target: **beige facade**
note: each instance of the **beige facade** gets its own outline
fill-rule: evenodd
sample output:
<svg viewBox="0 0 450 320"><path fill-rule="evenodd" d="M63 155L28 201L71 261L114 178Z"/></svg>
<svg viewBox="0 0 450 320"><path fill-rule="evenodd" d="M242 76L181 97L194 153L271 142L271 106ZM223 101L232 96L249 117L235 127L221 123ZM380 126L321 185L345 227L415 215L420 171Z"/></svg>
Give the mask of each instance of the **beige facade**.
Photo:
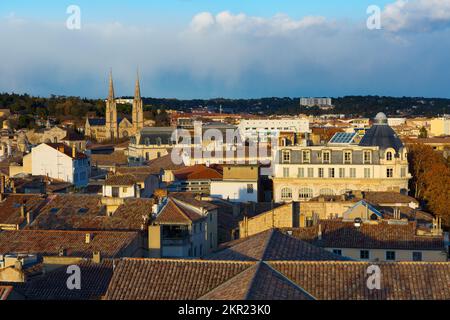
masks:
<svg viewBox="0 0 450 320"><path fill-rule="evenodd" d="M431 136L443 136L450 135L450 118L435 118L431 120L430 133Z"/></svg>
<svg viewBox="0 0 450 320"><path fill-rule="evenodd" d="M324 248L332 253L334 249L335 250L340 250L342 256L348 257L354 260L366 261L375 262L391 262L410 261L414 261L413 253L420 253L421 261L432 262L447 262L447 254L445 251L433 250L412 250L382 249L377 249L349 248L341 248L337 247L335 248ZM369 252L369 259L361 259L361 251L363 250ZM395 260L391 260L387 259L387 252L394 252Z"/></svg>

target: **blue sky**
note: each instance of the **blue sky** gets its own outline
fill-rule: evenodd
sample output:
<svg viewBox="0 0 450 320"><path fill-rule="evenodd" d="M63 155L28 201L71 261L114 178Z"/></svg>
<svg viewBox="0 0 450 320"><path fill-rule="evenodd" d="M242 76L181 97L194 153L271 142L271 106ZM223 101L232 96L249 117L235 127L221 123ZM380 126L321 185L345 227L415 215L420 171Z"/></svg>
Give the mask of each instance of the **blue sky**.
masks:
<svg viewBox="0 0 450 320"><path fill-rule="evenodd" d="M108 1L0 0L0 38L7 49L0 51L0 92L15 92L46 96L53 94L77 95L91 97L105 97L108 68L113 68L117 95L132 95L136 67L140 69L143 94L147 96L186 98L285 96L338 96L354 94L372 94L404 96L450 97L450 0L310 0L150 0ZM69 31L65 28L66 8L73 3L81 8L82 29ZM382 9L382 30L368 30L366 26L366 8L374 3Z"/></svg>

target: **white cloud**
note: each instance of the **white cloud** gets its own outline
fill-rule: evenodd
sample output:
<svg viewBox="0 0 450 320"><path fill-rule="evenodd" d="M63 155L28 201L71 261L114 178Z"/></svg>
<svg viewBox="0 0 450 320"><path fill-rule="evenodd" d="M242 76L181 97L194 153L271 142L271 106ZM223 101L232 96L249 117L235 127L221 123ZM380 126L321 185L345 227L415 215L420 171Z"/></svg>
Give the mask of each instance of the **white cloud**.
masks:
<svg viewBox="0 0 450 320"><path fill-rule="evenodd" d="M391 4L387 5L382 13L382 22L383 28L393 32L405 31L412 32L426 32L449 28L450 26L450 0L398 0Z"/></svg>
<svg viewBox="0 0 450 320"><path fill-rule="evenodd" d="M308 16L298 20L293 19L285 14L278 14L270 18L266 18L251 16L242 13L234 14L228 11L223 11L214 16L208 12L202 12L193 17L191 24L191 29L196 32L213 31L218 31L232 33L263 35L273 35L287 33L294 31L327 24L328 22L324 17L318 16Z"/></svg>

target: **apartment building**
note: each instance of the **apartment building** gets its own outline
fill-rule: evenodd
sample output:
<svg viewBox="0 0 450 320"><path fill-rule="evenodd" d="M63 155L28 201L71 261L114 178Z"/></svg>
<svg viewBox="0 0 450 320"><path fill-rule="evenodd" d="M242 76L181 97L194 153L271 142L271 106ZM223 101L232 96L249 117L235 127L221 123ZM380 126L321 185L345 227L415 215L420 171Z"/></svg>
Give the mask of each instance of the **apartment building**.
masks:
<svg viewBox="0 0 450 320"><path fill-rule="evenodd" d="M274 119L263 118L265 119L251 119L241 120L238 126L239 131L243 140L248 139L246 140L258 141L262 143L270 142L270 137L274 137L281 132L302 133L306 133L310 132L309 127L309 119L305 118L296 118Z"/></svg>
<svg viewBox="0 0 450 320"><path fill-rule="evenodd" d="M387 117L380 112L374 120L374 124L360 140L357 133L336 133L328 143L322 145L310 146L295 145L279 147L276 153L278 158L275 164L273 180L274 190L274 198L275 202L306 201L316 196L325 195L329 196L344 194L350 191L358 190L365 191L393 191L406 193L408 189L408 182L411 177L408 171L407 151L402 142L387 123Z"/></svg>
<svg viewBox="0 0 450 320"><path fill-rule="evenodd" d="M65 143L43 143L32 149L31 156L32 175L39 176L47 176L51 178L71 183L77 187L83 187L88 184L90 172L90 162L88 156L85 154L77 151L75 147L70 148Z"/></svg>

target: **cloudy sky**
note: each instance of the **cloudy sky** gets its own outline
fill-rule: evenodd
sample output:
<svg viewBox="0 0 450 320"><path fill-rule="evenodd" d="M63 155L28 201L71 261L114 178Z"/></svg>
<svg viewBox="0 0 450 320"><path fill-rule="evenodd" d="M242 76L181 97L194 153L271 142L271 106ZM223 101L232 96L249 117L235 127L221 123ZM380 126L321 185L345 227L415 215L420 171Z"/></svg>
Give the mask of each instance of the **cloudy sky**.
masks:
<svg viewBox="0 0 450 320"><path fill-rule="evenodd" d="M0 92L14 92L45 96L52 94L74 95L98 98L107 95L107 74L112 67L117 96L132 95L136 70L139 66L143 96L181 98L208 98L217 97L240 98L276 96L335 96L365 94L404 96L450 97L450 0L252 0L152 0L148 1L90 0L55 1L47 0L0 0ZM73 4L81 8L81 30L70 30L66 27L67 7ZM381 30L369 30L366 25L368 5L378 5L381 10Z"/></svg>

